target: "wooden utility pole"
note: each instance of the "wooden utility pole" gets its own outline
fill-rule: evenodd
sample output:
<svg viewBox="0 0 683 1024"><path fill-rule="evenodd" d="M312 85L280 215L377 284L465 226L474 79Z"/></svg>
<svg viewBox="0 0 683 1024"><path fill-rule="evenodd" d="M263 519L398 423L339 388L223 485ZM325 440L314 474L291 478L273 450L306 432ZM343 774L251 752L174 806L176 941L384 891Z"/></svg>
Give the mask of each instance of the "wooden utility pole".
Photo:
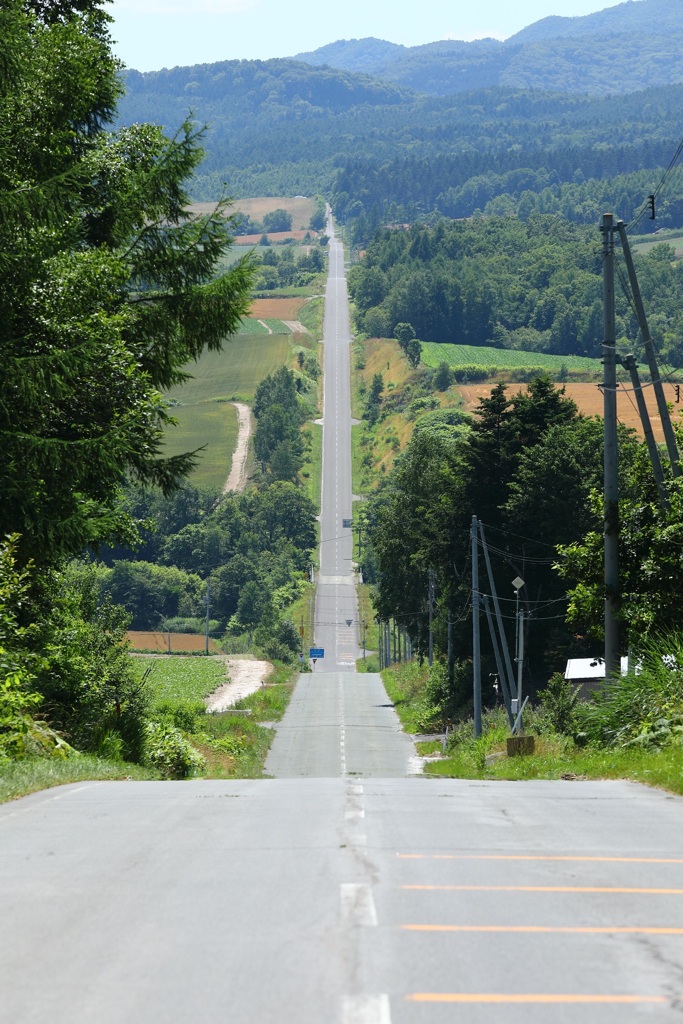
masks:
<svg viewBox="0 0 683 1024"><path fill-rule="evenodd" d="M617 406L615 299L614 278L615 273L614 256L614 219L612 214L605 214L602 221L603 253L604 340L603 349L604 380L603 385L604 411L604 574L605 596L604 615L605 651L605 679L609 680L618 672L620 663L618 611L619 605L619 527Z"/></svg>

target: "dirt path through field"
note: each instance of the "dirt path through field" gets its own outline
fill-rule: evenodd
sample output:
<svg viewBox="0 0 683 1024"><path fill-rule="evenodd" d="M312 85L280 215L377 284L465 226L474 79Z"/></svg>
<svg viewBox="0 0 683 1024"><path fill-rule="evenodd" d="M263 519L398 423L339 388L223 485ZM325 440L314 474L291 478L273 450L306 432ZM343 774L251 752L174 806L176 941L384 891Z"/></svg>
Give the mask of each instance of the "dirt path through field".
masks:
<svg viewBox="0 0 683 1024"><path fill-rule="evenodd" d="M236 702L257 691L273 669L271 662L245 658L241 658L226 656L220 659L225 662L229 678L229 681L218 688L205 699L207 711L213 713L222 712L233 706Z"/></svg>
<svg viewBox="0 0 683 1024"><path fill-rule="evenodd" d="M244 403L234 403L238 413L238 435L236 447L232 459L231 470L223 489L223 493L243 491L246 484L248 447L251 430L251 415L250 408Z"/></svg>

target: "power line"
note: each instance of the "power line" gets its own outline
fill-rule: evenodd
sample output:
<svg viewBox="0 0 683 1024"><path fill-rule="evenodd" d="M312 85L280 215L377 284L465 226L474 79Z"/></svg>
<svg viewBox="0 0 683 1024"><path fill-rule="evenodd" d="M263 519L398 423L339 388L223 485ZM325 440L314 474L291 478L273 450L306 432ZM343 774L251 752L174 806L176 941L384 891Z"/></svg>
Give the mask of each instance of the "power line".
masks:
<svg viewBox="0 0 683 1024"><path fill-rule="evenodd" d="M681 139L672 158L659 183L652 194L655 200L659 197L664 187L680 158L683 153L683 139ZM650 206L649 196L647 201L645 202L633 222L628 228L631 232L640 222Z"/></svg>

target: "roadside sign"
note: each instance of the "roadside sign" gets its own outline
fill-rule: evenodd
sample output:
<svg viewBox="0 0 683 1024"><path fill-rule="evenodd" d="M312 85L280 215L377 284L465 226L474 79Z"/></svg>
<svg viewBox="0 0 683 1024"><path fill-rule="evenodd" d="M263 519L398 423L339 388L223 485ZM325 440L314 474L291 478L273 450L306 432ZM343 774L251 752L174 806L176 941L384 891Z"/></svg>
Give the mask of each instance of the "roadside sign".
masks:
<svg viewBox="0 0 683 1024"><path fill-rule="evenodd" d="M324 649L318 648L309 648L309 658L314 659L320 659L324 658L325 654Z"/></svg>

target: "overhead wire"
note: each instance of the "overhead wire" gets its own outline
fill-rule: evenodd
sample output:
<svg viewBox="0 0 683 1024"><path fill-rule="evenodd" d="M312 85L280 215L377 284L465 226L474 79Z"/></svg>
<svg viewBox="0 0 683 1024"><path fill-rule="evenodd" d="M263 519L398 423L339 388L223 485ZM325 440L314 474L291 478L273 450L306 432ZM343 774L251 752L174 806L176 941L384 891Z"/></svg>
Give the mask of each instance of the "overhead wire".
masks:
<svg viewBox="0 0 683 1024"><path fill-rule="evenodd" d="M681 139L669 164L652 194L656 201L681 157L683 153L683 139ZM627 227L627 232L632 231L640 222L648 209L649 203L649 196L647 201L643 204L634 221Z"/></svg>

